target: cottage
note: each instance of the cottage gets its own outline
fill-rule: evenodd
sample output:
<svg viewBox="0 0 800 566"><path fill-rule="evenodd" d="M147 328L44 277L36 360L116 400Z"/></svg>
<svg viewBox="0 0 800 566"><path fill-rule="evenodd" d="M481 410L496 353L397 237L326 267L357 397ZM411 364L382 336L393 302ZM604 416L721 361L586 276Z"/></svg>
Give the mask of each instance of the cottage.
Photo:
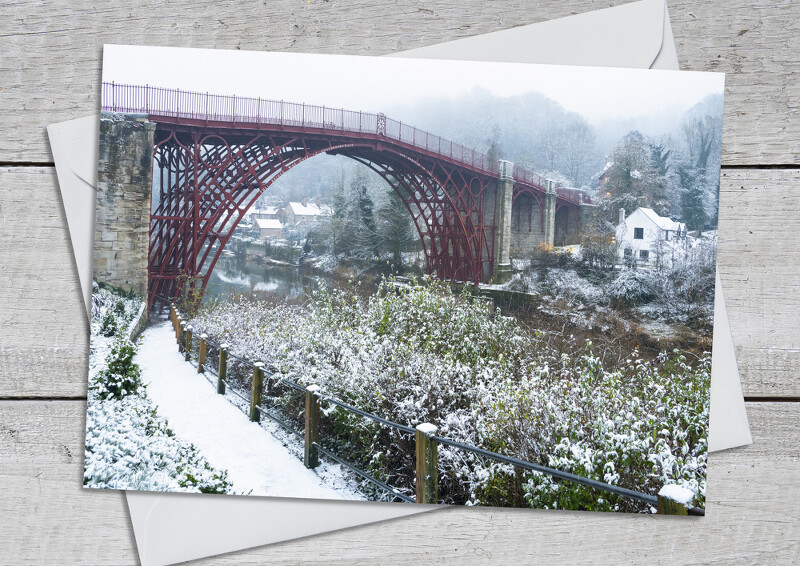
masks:
<svg viewBox="0 0 800 566"><path fill-rule="evenodd" d="M671 264L677 250L684 246L687 232L685 224L660 216L651 209L640 207L626 218L624 209L619 210L619 223L616 228L616 238L619 261L634 261L647 264L666 263Z"/></svg>
<svg viewBox="0 0 800 566"><path fill-rule="evenodd" d="M287 224L295 225L300 224L304 224L316 222L322 218L325 214L325 210L316 204L310 203L305 199L301 202L290 202L285 211Z"/></svg>
<svg viewBox="0 0 800 566"><path fill-rule="evenodd" d="M258 229L261 237L277 237L282 235L283 225L279 220L270 218L258 218L254 221Z"/></svg>
<svg viewBox="0 0 800 566"><path fill-rule="evenodd" d="M254 208L250 210L249 214L250 218L254 221L258 219L279 219L279 215L282 209L278 207L268 206L263 208Z"/></svg>

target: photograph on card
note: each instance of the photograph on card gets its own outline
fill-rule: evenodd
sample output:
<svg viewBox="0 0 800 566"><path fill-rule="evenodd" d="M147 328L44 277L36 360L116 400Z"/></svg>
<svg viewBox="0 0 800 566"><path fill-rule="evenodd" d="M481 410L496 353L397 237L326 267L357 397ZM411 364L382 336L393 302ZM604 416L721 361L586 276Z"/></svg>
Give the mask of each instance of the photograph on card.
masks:
<svg viewBox="0 0 800 566"><path fill-rule="evenodd" d="M704 515L724 76L710 73L122 46L105 46L100 122L84 486L92 488L690 515Z"/></svg>

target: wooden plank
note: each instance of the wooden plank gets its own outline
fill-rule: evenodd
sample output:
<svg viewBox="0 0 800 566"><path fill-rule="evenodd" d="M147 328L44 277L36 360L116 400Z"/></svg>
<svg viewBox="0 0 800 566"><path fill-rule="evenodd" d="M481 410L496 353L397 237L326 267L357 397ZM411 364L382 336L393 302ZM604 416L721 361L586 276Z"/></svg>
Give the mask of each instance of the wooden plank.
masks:
<svg viewBox="0 0 800 566"><path fill-rule="evenodd" d="M89 331L66 221L54 168L0 168L0 243L0 282L0 333L0 396L85 396L88 365L88 343Z"/></svg>
<svg viewBox="0 0 800 566"><path fill-rule="evenodd" d="M0 326L5 330L0 345L0 396L83 396L86 388L88 330L55 174L53 168L22 168L0 168L0 207L4 220L0 225L3 254L0 291ZM795 378L800 368L800 328L796 323L796 313L800 312L800 292L796 266L800 265L800 230L795 229L800 207L800 170L745 170L727 170L722 177L720 204L721 231L719 259L745 395L759 397L800 397L800 382Z"/></svg>
<svg viewBox="0 0 800 566"><path fill-rule="evenodd" d="M556 564L635 563L648 562L727 564L789 564L800 554L800 513L791 495L800 489L800 447L795 438L800 419L800 403L749 403L748 407L754 439L753 446L712 455L710 465L708 514L704 519L487 508L456 508L260 548L202 561L206 564L409 564L427 562L472 564L497 563L530 563L531 557ZM0 410L0 506L3 512L3 535L0 539L0 556L13 557L15 563L53 564L57 563L136 564L135 550L124 501L120 493L81 489L84 404L78 401L1 401Z"/></svg>
<svg viewBox="0 0 800 566"><path fill-rule="evenodd" d="M0 36L0 51L3 55L0 98L0 120L5 130L0 142L0 162L51 162L44 125L81 116L97 111L102 44L121 43L240 49L377 55L504 29L623 3L627 0L605 1L601 6L589 0L540 3L533 10L526 2L450 2L446 0L365 5L362 0L299 3L292 0L220 2L156 2L143 8L140 2L123 0L93 8L67 1L43 3L29 0L3 6L4 31ZM800 4L791 2L764 6L741 0L724 2L669 2L679 59L683 69L727 72L723 160L725 164L799 164L800 122L797 118L800 101L800 64L796 56L800 49Z"/></svg>
<svg viewBox="0 0 800 566"><path fill-rule="evenodd" d="M800 364L800 327L797 323L800 310L800 279L797 274L800 263L800 232L797 228L797 218L800 211L800 170L726 170L721 178L719 249L718 258L734 342L745 394L749 396L800 396L800 383L796 378Z"/></svg>

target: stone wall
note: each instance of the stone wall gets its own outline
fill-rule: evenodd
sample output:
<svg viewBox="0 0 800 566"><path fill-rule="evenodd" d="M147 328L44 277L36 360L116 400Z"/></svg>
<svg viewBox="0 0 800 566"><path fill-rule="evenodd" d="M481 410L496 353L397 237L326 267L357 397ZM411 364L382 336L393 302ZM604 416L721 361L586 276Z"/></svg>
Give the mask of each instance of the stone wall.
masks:
<svg viewBox="0 0 800 566"><path fill-rule="evenodd" d="M510 254L512 258L517 259L529 258L533 250L546 241L545 234L542 230L539 207L535 202L531 203L522 196L520 202L515 204L512 214Z"/></svg>
<svg viewBox="0 0 800 566"><path fill-rule="evenodd" d="M155 124L148 122L146 116L102 113L100 123L98 179L95 224L95 250L93 258L94 278L124 288L132 288L145 298L147 290L147 272L149 243L150 203L152 184L152 167Z"/></svg>

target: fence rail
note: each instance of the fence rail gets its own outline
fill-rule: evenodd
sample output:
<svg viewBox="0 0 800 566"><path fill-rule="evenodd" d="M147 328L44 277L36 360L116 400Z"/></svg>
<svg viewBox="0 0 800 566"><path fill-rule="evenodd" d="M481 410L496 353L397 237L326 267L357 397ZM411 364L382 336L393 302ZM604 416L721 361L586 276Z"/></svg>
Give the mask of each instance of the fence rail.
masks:
<svg viewBox="0 0 800 566"><path fill-rule="evenodd" d="M195 337L198 342L197 373L213 372L206 364L205 353L209 345L218 351L217 392L223 395L228 388L250 406L247 412L251 420L258 422L264 414L290 433L304 439L304 461L307 467L317 467L320 453L344 466L390 495L393 499L421 503L438 503L438 445L448 446L514 466L649 504L655 507L660 514L703 515L704 509L685 506L663 497L639 492L497 453L436 435L436 426L425 423L412 427L391 421L348 404L338 399L321 393L316 385L305 387L285 377L274 378L274 372L265 377L275 386L284 385L305 397L305 434L301 434L262 403L264 363L251 361L230 353L228 344L215 344L204 333L198 338L172 302L169 317L174 329L178 348L188 363L192 361ZM341 409L405 433L414 434L417 448L416 481L416 498L413 499L343 459L319 443L320 402L327 402ZM237 392L226 378L228 357L235 359L253 370L250 400Z"/></svg>
<svg viewBox="0 0 800 566"><path fill-rule="evenodd" d="M117 84L105 81L102 85L101 110L121 113L144 114L157 121L159 117L181 120L247 125L269 125L285 128L313 129L324 133L361 134L392 140L469 167L489 176L498 176L500 163L483 153L380 114L322 106L266 99L204 93L146 85ZM541 176L515 165L511 174L516 181L546 191L549 183ZM590 202L580 191L555 184L555 191L558 197L573 203Z"/></svg>

